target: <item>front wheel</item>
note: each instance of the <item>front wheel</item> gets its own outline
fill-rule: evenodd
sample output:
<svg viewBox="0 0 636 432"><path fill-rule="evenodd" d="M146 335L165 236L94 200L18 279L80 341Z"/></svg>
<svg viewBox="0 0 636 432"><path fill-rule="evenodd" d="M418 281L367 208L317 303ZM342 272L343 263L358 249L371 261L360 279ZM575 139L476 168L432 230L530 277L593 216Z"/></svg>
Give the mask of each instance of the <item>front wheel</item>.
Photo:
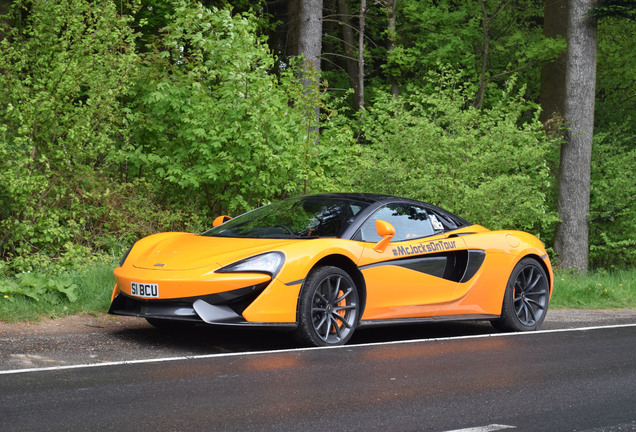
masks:
<svg viewBox="0 0 636 432"><path fill-rule="evenodd" d="M360 305L358 292L354 282L348 273L338 267L326 266L313 270L304 282L299 301L298 324L297 335L303 344L317 346L332 346L345 344L351 337L359 321Z"/></svg>
<svg viewBox="0 0 636 432"><path fill-rule="evenodd" d="M521 260L514 268L509 279L504 296L502 307L502 313L500 319L491 322L497 329L505 331L527 331L536 330L544 320L547 312L549 300L549 280L543 267L534 259L529 257Z"/></svg>

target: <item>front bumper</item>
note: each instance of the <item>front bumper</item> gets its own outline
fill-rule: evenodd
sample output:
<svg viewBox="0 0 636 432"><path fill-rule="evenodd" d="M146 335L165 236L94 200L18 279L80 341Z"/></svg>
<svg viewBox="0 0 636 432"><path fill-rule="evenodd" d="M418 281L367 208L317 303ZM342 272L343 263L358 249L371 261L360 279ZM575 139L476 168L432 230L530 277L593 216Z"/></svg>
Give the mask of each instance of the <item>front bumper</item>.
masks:
<svg viewBox="0 0 636 432"><path fill-rule="evenodd" d="M237 324L248 323L242 316L243 311L263 292L268 283L262 284L220 293L197 297L169 299L145 299L132 296L120 291L116 285L115 289L116 293L112 301L108 314L135 316L141 317L224 324Z"/></svg>
<svg viewBox="0 0 636 432"><path fill-rule="evenodd" d="M289 286L275 279L235 289L208 294L171 298L140 298L130 294L130 280L116 277L117 281L113 292L109 314L122 315L169 320L188 321L218 325L274 327L296 327L296 306L301 284ZM159 281L160 286L164 286L164 282ZM142 281L150 283L151 279ZM206 285L200 282L197 286Z"/></svg>

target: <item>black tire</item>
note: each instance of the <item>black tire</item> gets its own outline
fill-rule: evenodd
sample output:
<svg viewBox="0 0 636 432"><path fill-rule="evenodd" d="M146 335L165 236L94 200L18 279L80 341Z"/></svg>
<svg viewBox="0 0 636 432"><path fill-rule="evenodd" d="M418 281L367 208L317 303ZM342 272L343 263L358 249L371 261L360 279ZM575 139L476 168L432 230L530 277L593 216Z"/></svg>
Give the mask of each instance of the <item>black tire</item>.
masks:
<svg viewBox="0 0 636 432"><path fill-rule="evenodd" d="M191 328L196 324L190 321L179 320L175 320L156 318L145 318L147 322L157 329L168 331L174 331Z"/></svg>
<svg viewBox="0 0 636 432"><path fill-rule="evenodd" d="M548 276L543 268L535 259L528 257L523 259L515 266L508 281L502 305L502 311L500 319L491 321L495 328L504 331L532 331L537 329L546 317L550 295L549 291L550 287Z"/></svg>
<svg viewBox="0 0 636 432"><path fill-rule="evenodd" d="M327 266L314 269L306 279L301 290L299 301L297 336L304 345L319 346L333 346L345 344L352 336L358 324L360 317L360 297L354 282L348 273L338 267Z"/></svg>

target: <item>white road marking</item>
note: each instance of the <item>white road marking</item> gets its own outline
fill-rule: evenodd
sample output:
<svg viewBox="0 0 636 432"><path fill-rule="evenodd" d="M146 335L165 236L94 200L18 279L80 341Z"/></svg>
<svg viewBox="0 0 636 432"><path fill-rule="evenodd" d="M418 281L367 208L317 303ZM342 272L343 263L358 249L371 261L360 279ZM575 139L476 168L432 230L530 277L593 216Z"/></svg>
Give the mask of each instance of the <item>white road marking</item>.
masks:
<svg viewBox="0 0 636 432"><path fill-rule="evenodd" d="M450 431L445 432L492 432L507 429L514 429L517 427L508 425L490 424L492 425L485 426L454 430Z"/></svg>
<svg viewBox="0 0 636 432"><path fill-rule="evenodd" d="M521 337L542 334L589 331L604 329L636 327L636 323L631 324L624 324L605 326L586 327L570 329L541 330L529 332L509 333L499 333L422 339L369 343L365 344L324 347L299 348L280 350L257 351L241 352L223 353L149 359L129 360L88 364L69 365L34 368L7 370L0 371L0 375L36 372L53 371L111 366L120 366L124 365L156 363L189 360L244 356L248 356L289 353L331 349L351 349L363 347L409 344L427 342L473 339L500 337Z"/></svg>

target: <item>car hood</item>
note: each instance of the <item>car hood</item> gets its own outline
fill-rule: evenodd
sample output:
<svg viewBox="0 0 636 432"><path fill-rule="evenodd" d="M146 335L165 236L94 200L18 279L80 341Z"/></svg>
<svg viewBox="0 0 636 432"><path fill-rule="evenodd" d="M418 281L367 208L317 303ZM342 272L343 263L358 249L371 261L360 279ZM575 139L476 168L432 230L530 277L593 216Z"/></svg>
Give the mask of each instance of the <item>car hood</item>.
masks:
<svg viewBox="0 0 636 432"><path fill-rule="evenodd" d="M130 256L133 267L148 269L161 270L189 270L206 267L220 267L250 256L276 249L284 245L299 240L275 239L249 239L241 238L209 237L185 233L170 233L171 235L162 235L152 236L139 242L135 247L141 249Z"/></svg>

